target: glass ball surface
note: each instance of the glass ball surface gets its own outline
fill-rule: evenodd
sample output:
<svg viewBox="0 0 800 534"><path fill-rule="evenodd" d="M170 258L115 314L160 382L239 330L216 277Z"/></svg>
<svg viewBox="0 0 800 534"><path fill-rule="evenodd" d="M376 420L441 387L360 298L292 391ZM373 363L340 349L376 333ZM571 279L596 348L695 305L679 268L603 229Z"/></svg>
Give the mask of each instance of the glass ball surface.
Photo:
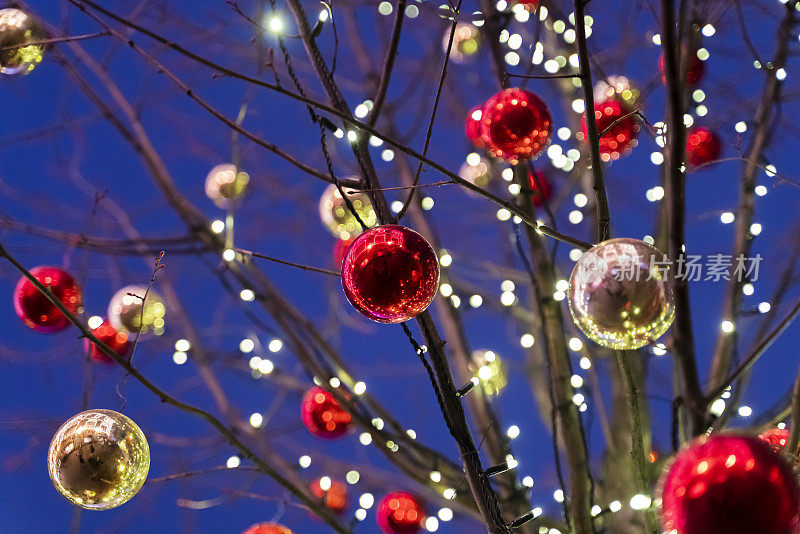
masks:
<svg viewBox="0 0 800 534"><path fill-rule="evenodd" d="M29 73L43 60L45 45L40 44L29 44L46 40L48 36L35 17L19 9L13 8L0 9L0 73L8 75L18 74L24 75Z"/></svg>
<svg viewBox="0 0 800 534"><path fill-rule="evenodd" d="M622 350L636 349L654 341L667 331L674 318L674 299L665 272L664 255L656 248L642 241L628 238L618 238L603 242L584 252L574 267L569 282L568 302L574 322L586 336L602 346Z"/></svg>
<svg viewBox="0 0 800 534"><path fill-rule="evenodd" d="M157 335L163 333L166 308L162 298L152 288L148 291L146 286L132 285L121 289L114 294L109 304L108 313L109 322L116 331L135 334L141 330L141 334L155 333ZM145 294L144 309L142 305Z"/></svg>
<svg viewBox="0 0 800 534"><path fill-rule="evenodd" d="M138 426L125 415L109 410L95 409L82 412L69 419L58 429L51 442L48 454L48 468L51 480L58 491L70 501L84 508L94 510L107 510L122 505L133 497L142 487L149 471L150 455L147 440Z"/></svg>
<svg viewBox="0 0 800 534"><path fill-rule="evenodd" d="M24 324L34 330L44 333L51 333L63 330L69 325L69 320L28 278L23 276L18 282L14 291L13 300L15 311ZM74 315L78 313L82 305L82 291L72 276L64 270L49 266L38 266L29 270L37 281L49 288L58 300Z"/></svg>
<svg viewBox="0 0 800 534"><path fill-rule="evenodd" d="M243 196L250 179L249 174L243 171L238 170L236 166L232 164L220 164L211 169L207 176L205 184L205 191L207 196L219 207L226 207L229 201L235 200Z"/></svg>
<svg viewBox="0 0 800 534"><path fill-rule="evenodd" d="M345 240L360 235L363 230L357 219L349 209L335 184L330 184L324 191L319 203L319 214L323 223L335 237ZM369 197L366 193L358 192L350 188L341 188L348 196L356 212L368 228L377 225L377 217Z"/></svg>

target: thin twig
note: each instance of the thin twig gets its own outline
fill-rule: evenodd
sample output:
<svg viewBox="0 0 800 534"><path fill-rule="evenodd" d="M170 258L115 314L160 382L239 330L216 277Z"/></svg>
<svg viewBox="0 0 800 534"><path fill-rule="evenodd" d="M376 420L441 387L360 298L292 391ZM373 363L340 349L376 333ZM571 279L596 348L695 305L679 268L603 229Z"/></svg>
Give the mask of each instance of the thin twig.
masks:
<svg viewBox="0 0 800 534"><path fill-rule="evenodd" d="M341 273L336 271L320 268L294 263L247 250L238 248L234 248L235 251L244 255L264 259L285 265L298 268L303 270L316 272L331 275L331 276L340 277Z"/></svg>

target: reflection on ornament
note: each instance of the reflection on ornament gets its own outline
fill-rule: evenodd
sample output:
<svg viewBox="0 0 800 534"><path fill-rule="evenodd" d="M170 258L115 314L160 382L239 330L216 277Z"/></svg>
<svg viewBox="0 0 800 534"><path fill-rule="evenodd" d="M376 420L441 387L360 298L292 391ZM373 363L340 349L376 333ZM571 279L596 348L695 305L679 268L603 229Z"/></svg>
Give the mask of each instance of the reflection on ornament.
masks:
<svg viewBox="0 0 800 534"><path fill-rule="evenodd" d="M243 532L242 534L293 534L291 530L284 526L273 522L263 523L253 525Z"/></svg>
<svg viewBox="0 0 800 534"><path fill-rule="evenodd" d="M17 74L24 75L30 73L43 59L45 45L28 44L46 40L48 36L37 20L32 16L19 9L13 8L0 9L0 73L10 75Z"/></svg>
<svg viewBox="0 0 800 534"><path fill-rule="evenodd" d="M481 128L482 106L476 106L470 110L467 116L465 124L465 133L467 137L473 144L476 148L481 149L487 147L481 137Z"/></svg>
<svg viewBox="0 0 800 534"><path fill-rule="evenodd" d="M351 419L350 414L343 410L334 396L329 392L316 385L304 395L301 405L301 414L303 423L313 435L323 438L334 439L344 435L348 430Z"/></svg>
<svg viewBox="0 0 800 534"><path fill-rule="evenodd" d="M535 206L540 206L551 197L552 191L551 187L544 173L540 171L536 170L533 172L529 172L528 177L529 185L531 189L531 200Z"/></svg>
<svg viewBox="0 0 800 534"><path fill-rule="evenodd" d="M109 303L108 314L110 324L117 331L126 331L131 334L135 334L141 330L140 334L147 334L151 332L160 336L164 330L164 318L166 310L163 300L151 287L149 291L146 286L131 285L123 288L116 292ZM145 294L147 295L143 308L142 304Z"/></svg>
<svg viewBox="0 0 800 534"><path fill-rule="evenodd" d="M602 160L607 162L618 158L629 153L639 143L636 139L639 130L639 126L633 115L627 115L631 112L626 106L615 100L609 100L602 103L595 104L594 110L598 133L600 135L599 144ZM586 116L584 115L582 122L582 139L588 143Z"/></svg>
<svg viewBox="0 0 800 534"><path fill-rule="evenodd" d="M800 488L789 467L782 458L761 441L751 436L716 435L698 438L675 457L662 476L659 486L662 519L665 530L676 534L747 533L770 534L787 534L795 531L800 523Z"/></svg>
<svg viewBox="0 0 800 534"><path fill-rule="evenodd" d="M379 526L385 534L414 533L420 530L424 512L421 502L411 494L404 492L395 492L387 495L380 502L376 513Z"/></svg>
<svg viewBox="0 0 800 534"><path fill-rule="evenodd" d="M490 350L477 350L472 352L472 361L469 366L470 370L479 379L481 388L485 394L489 396L496 395L507 385L507 378L505 365L497 354Z"/></svg>
<svg viewBox="0 0 800 534"><path fill-rule="evenodd" d="M640 96L640 91L632 85L629 79L624 76L610 76L605 79L600 81L595 85L594 92L594 99L596 104L605 102L609 100L617 100L633 109Z"/></svg>
<svg viewBox="0 0 800 534"><path fill-rule="evenodd" d="M150 462L149 448L145 436L136 424L124 415L110 410L96 409L82 412L67 420L57 431L51 442L48 455L48 468L51 480L59 492L72 502L86 509L105 510L117 507L131 499L143 485L148 473Z"/></svg>
<svg viewBox="0 0 800 534"><path fill-rule="evenodd" d="M328 477L322 477L310 483L310 489L316 498L321 500L329 510L336 514L342 513L346 508L348 503L347 492L347 486L343 483L332 479Z"/></svg>
<svg viewBox="0 0 800 534"><path fill-rule="evenodd" d="M130 346L127 332L117 331L108 321L104 321L99 327L93 329L92 332L97 338L122 357L127 356ZM96 344L85 338L85 344L86 350L90 350L90 355L91 359L98 362L110 364L115 363L113 359L100 350Z"/></svg>
<svg viewBox="0 0 800 534"><path fill-rule="evenodd" d="M769 445L777 452L781 452L788 442L790 434L789 429L772 428L774 429L769 429L759 435L760 439ZM800 457L800 448L794 453Z"/></svg>
<svg viewBox="0 0 800 534"><path fill-rule="evenodd" d="M345 240L360 235L363 230L357 219L350 210L338 190L335 184L331 184L325 190L320 200L319 207L320 219L336 237ZM352 204L355 211L367 227L371 227L377 225L377 217L367 194L343 187L342 189L348 197Z"/></svg>
<svg viewBox="0 0 800 534"><path fill-rule="evenodd" d="M46 333L53 333L64 329L69 325L69 321L65 315L40 292L32 282L23 276L16 285L13 298L15 311L25 325L39 332ZM77 314L80 310L82 303L82 294L80 288L72 277L65 271L55 267L47 266L33 267L30 272L37 281L49 288L55 297L73 314Z"/></svg>
<svg viewBox="0 0 800 534"><path fill-rule="evenodd" d="M488 185L492 177L491 170L491 164L489 160L480 156L476 153L472 153L467 157L466 161L461 167L459 171L459 176L463 179L477 186L485 189ZM475 193L463 187L464 192L475 195Z"/></svg>
<svg viewBox="0 0 800 534"><path fill-rule="evenodd" d="M610 348L623 350L636 349L654 341L668 329L674 318L674 300L665 272L669 265L661 251L642 241L626 238L616 238L597 244L582 255L574 267L569 282L569 306L574 321L585 335L599 344Z"/></svg>
<svg viewBox="0 0 800 534"><path fill-rule="evenodd" d="M232 164L221 164L214 167L207 176L205 184L205 191L207 196L219 207L227 207L229 201L235 200L241 198L244 194L250 179L249 174L243 171L238 171L236 166Z"/></svg>
<svg viewBox="0 0 800 534"><path fill-rule="evenodd" d="M357 238L348 249L342 267L341 279L346 297L357 310L371 320L383 323L400 323L410 319L421 313L430 305L438 289L439 267L437 257L429 243L418 233L408 228L395 225L383 225L369 230Z"/></svg>
<svg viewBox="0 0 800 534"><path fill-rule="evenodd" d="M706 67L705 62L699 59L696 51L688 55L689 67L686 76L686 81L688 84L693 86L698 84L704 78ZM662 54L659 61L659 69L661 73L662 83L666 84L665 61L664 55Z"/></svg>
<svg viewBox="0 0 800 534"><path fill-rule="evenodd" d="M481 137L494 157L502 158L515 165L521 159L534 158L542 152L549 141L552 130L552 118L546 105L539 97L528 91L516 88L503 90L489 99L483 108L481 120Z"/></svg>
<svg viewBox="0 0 800 534"><path fill-rule="evenodd" d="M453 38L450 55L450 60L461 64L478 53L481 45L481 35L477 27L472 24L464 22L459 22L456 26ZM450 38L450 28L449 26L443 37L443 51L446 53Z"/></svg>
<svg viewBox="0 0 800 534"><path fill-rule="evenodd" d="M721 151L721 143L718 137L715 133L708 129L700 127L696 127L690 131L687 137L687 159L690 165L694 167L698 167L719 159Z"/></svg>

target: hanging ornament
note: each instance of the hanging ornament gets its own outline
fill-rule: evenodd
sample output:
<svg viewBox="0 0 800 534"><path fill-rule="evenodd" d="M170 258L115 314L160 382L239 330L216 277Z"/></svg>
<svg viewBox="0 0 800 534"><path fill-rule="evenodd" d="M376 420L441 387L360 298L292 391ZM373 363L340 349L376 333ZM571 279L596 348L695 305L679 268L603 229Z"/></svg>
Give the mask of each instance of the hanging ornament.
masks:
<svg viewBox="0 0 800 534"><path fill-rule="evenodd" d="M618 238L603 242L584 252L574 267L569 282L569 306L574 321L585 335L599 344L610 348L625 350L636 349L654 341L668 329L674 318L674 299L665 274L669 264L659 250L643 241L627 238Z"/></svg>
<svg viewBox="0 0 800 534"><path fill-rule="evenodd" d="M481 35L477 27L472 24L465 22L459 22L456 26L450 53L450 60L459 63L464 63L478 53L481 45ZM444 34L442 49L446 53L450 39L450 25Z"/></svg>
<svg viewBox="0 0 800 534"><path fill-rule="evenodd" d="M122 505L133 497L144 484L150 465L150 454L147 440L138 426L126 416L111 410L97 409L82 412L67 420L57 431L51 442L48 455L48 466L50 477L57 490L69 500L85 509L106 510Z"/></svg>
<svg viewBox="0 0 800 534"><path fill-rule="evenodd" d="M123 288L116 292L109 303L108 314L110 324L116 331L134 334L138 332L143 335L151 332L160 336L164 330L164 318L166 310L163 300L152 288L148 290L146 286L131 285ZM143 299L146 294L146 300L143 307Z"/></svg>
<svg viewBox="0 0 800 534"><path fill-rule="evenodd" d="M249 174L243 171L239 171L235 165L231 164L220 164L211 169L206 179L205 186L206 195L219 207L226 208L231 201L241 198L244 194L250 179Z"/></svg>
<svg viewBox="0 0 800 534"><path fill-rule="evenodd" d="M349 248L344 259L341 278L346 297L357 310L371 320L382 323L399 323L409 320L422 312L430 305L438 288L439 268L437 257L429 243L418 233L408 228L395 225L383 225L369 230L356 239Z"/></svg>
<svg viewBox="0 0 800 534"><path fill-rule="evenodd" d="M626 106L615 100L609 100L595 104L594 110L598 133L600 135L599 144L602 160L607 162L618 158L629 153L639 143L636 139L639 130L639 126L633 115L627 115L631 112ZM582 122L582 138L585 142L589 142L587 130L586 116L584 115Z"/></svg>
<svg viewBox="0 0 800 534"><path fill-rule="evenodd" d="M484 106L481 119L481 137L494 157L502 158L515 165L521 159L534 158L542 152L549 141L552 130L552 118L546 105L537 95L522 89L512 88L503 90L489 99Z"/></svg>
<svg viewBox="0 0 800 534"><path fill-rule="evenodd" d="M31 15L19 9L13 8L0 9L0 73L10 75L17 74L24 75L30 73L43 59L45 45L39 44L30 44L44 41L49 37L38 21Z"/></svg>
<svg viewBox="0 0 800 534"><path fill-rule="evenodd" d="M291 530L284 526L273 522L266 523L254 524L241 534L293 534Z"/></svg>
<svg viewBox="0 0 800 534"><path fill-rule="evenodd" d="M330 184L325 190L320 200L319 211L322 222L328 227L335 237L345 240L360 235L363 230L357 219L350 210L338 190L335 184ZM343 191L347 194L356 212L367 227L371 227L377 225L377 218L369 197L366 193L358 192L352 189L342 187Z"/></svg>
<svg viewBox="0 0 800 534"><path fill-rule="evenodd" d="M350 414L343 410L334 396L329 392L316 385L304 395L301 405L301 414L303 423L313 435L323 438L334 439L344 435L348 430L351 419Z"/></svg>
<svg viewBox="0 0 800 534"><path fill-rule="evenodd" d="M626 76L610 76L605 79L598 81L594 88L594 96L595 104L602 103L611 100L616 100L624 104L629 108L634 109L637 102L639 101L640 93L639 89L634 86Z"/></svg>
<svg viewBox="0 0 800 534"><path fill-rule="evenodd" d="M117 331L108 321L104 321L101 325L96 328L92 329L92 333L101 341L123 358L127 355L130 348L130 344L127 332ZM90 355L91 359L98 362L111 364L115 363L113 359L100 350L96 344L86 339L85 344L86 350L90 350Z"/></svg>
<svg viewBox="0 0 800 534"><path fill-rule="evenodd" d="M528 174L529 185L532 191L531 196L532 201L535 206L540 206L551 197L552 192L551 187L545 175L540 171L536 170Z"/></svg>
<svg viewBox="0 0 800 534"><path fill-rule="evenodd" d="M465 162L461 167L459 171L459 176L463 179L483 189L487 188L492 177L490 161L476 153L470 153L467 157ZM476 193L466 188L461 188L468 194L475 196Z"/></svg>
<svg viewBox="0 0 800 534"><path fill-rule="evenodd" d="M708 129L700 127L696 127L689 132L686 145L687 153L687 160L692 167L698 167L719 159L721 151L721 143L718 137L715 133Z"/></svg>
<svg viewBox="0 0 800 534"><path fill-rule="evenodd" d="M691 86L697 85L704 77L706 69L705 62L699 59L696 51L688 55L689 67L686 76L686 82ZM665 58L662 52L659 62L659 69L661 73L662 83L666 84L665 62Z"/></svg>
<svg viewBox="0 0 800 534"><path fill-rule="evenodd" d="M490 350L477 350L472 352L472 360L469 365L470 372L474 373L484 393L489 396L497 395L507 384L506 366L495 352Z"/></svg>
<svg viewBox="0 0 800 534"><path fill-rule="evenodd" d="M537 7L540 1L541 0L517 0L515 3L524 7L529 10L533 10Z"/></svg>
<svg viewBox="0 0 800 534"><path fill-rule="evenodd" d="M487 148L481 137L481 128L482 106L477 106L472 108L467 115L465 126L465 133L467 137L473 144L476 148L481 149Z"/></svg>
<svg viewBox="0 0 800 534"><path fill-rule="evenodd" d="M344 483L334 480L329 477L322 477L310 483L310 489L316 498L321 500L329 510L336 514L340 514L346 509L348 502L347 491L347 487Z"/></svg>
<svg viewBox="0 0 800 534"><path fill-rule="evenodd" d="M23 276L16 285L13 299L15 311L25 325L39 332L46 333L52 333L65 329L69 324L67 317L42 293L37 288L28 278ZM65 271L55 267L47 266L33 267L30 272L37 281L49 288L55 297L74 315L81 311L82 301L82 294L80 288L72 277Z"/></svg>
<svg viewBox="0 0 800 534"><path fill-rule="evenodd" d="M333 255L334 259L334 264L340 268L343 262L347 250L354 240L356 238L350 238L346 240L337 239L334 245Z"/></svg>
<svg viewBox="0 0 800 534"><path fill-rule="evenodd" d="M717 435L699 438L677 455L662 476L659 486L662 509L662 519L665 530L678 534L732 534L736 533L783 534L794 532L800 523L800 488L789 467L782 458L761 441L751 436Z"/></svg>
<svg viewBox="0 0 800 534"><path fill-rule="evenodd" d="M376 513L379 526L385 534L414 533L420 530L424 512L421 502L417 498L406 492L394 492L385 496L380 502Z"/></svg>

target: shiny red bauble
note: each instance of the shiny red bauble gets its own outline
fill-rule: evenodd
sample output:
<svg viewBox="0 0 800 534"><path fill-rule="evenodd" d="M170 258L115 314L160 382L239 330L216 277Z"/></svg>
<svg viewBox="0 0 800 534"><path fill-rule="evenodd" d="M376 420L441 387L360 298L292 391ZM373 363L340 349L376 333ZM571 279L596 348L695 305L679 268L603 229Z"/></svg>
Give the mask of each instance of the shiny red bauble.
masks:
<svg viewBox="0 0 800 534"><path fill-rule="evenodd" d="M706 69L705 62L699 59L696 52L690 54L689 58L689 67L686 76L686 82L691 86L698 84L704 77ZM662 54L659 61L659 68L662 78L662 83L666 84L665 63L665 56Z"/></svg>
<svg viewBox="0 0 800 534"><path fill-rule="evenodd" d="M341 279L346 297L358 311L371 320L382 323L399 323L409 320L425 310L433 300L438 287L439 271L437 256L428 242L418 233L408 228L396 225L382 225L366 231L352 243L346 253L342 266Z"/></svg>
<svg viewBox="0 0 800 534"><path fill-rule="evenodd" d="M348 503L347 488L346 484L326 477L322 477L310 483L310 489L314 496L321 500L329 510L336 514L342 513L346 508Z"/></svg>
<svg viewBox="0 0 800 534"><path fill-rule="evenodd" d="M50 333L62 330L69 325L69 321L65 315L40 292L32 282L23 276L17 284L13 295L14 307L18 316L28 327L43 333ZM58 268L47 266L38 266L29 271L43 286L49 286L51 291L60 302L73 314L77 314L82 303L82 291L70 274Z"/></svg>
<svg viewBox="0 0 800 534"><path fill-rule="evenodd" d="M380 502L376 513L378 523L381 529L385 534L412 533L417 532L420 530L424 512L421 502L411 494L404 492L395 492L387 495Z"/></svg>
<svg viewBox="0 0 800 534"><path fill-rule="evenodd" d="M127 356L130 346L127 332L118 332L108 321L104 321L101 325L91 331L97 338L122 357ZM96 344L86 339L85 344L86 349L90 351L90 356L92 360L108 364L115 363L114 360L101 351Z"/></svg>
<svg viewBox="0 0 800 534"><path fill-rule="evenodd" d="M773 428L766 431L759 435L760 439L769 445L777 452L781 452L788 442L790 434L788 429ZM800 457L800 448L794 453Z"/></svg>
<svg viewBox="0 0 800 534"><path fill-rule="evenodd" d="M533 171L528 174L529 185L532 191L531 196L532 203L536 206L542 205L544 201L549 200L552 193L552 189L544 173L537 171Z"/></svg>
<svg viewBox="0 0 800 534"><path fill-rule="evenodd" d="M291 530L284 526L276 523L268 522L270 523L262 523L253 525L243 532L242 534L293 534Z"/></svg>
<svg viewBox="0 0 800 534"><path fill-rule="evenodd" d="M686 145L688 162L691 166L695 167L703 165L719 159L721 151L721 143L717 135L713 132L705 128L698 127L691 130L688 135Z"/></svg>
<svg viewBox="0 0 800 534"><path fill-rule="evenodd" d="M627 116L630 112L629 108L614 99L595 104L594 111L598 133L600 137L599 144L601 157L604 161L615 160L631 151L637 144L637 138L639 127L633 115ZM583 141L589 142L585 115L582 122Z"/></svg>
<svg viewBox="0 0 800 534"><path fill-rule="evenodd" d="M304 394L301 405L301 416L304 424L312 434L318 437L329 439L335 439L345 434L348 430L351 420L351 416L340 405L333 395L319 386L315 386Z"/></svg>
<svg viewBox="0 0 800 534"><path fill-rule="evenodd" d="M663 476L660 485L663 524L666 530L678 534L737 534L741 533L786 534L793 532L800 523L800 489L789 465L766 444L753 436L716 435L708 438L701 437L677 455Z"/></svg>
<svg viewBox="0 0 800 534"><path fill-rule="evenodd" d="M543 151L549 141L553 125L550 113L546 105L537 95L523 89L511 88L502 91L490 98L484 106L481 119L481 138L493 156L504 159L514 164L523 159L536 157Z"/></svg>
<svg viewBox="0 0 800 534"><path fill-rule="evenodd" d="M346 240L337 239L333 250L333 257L334 263L337 267L341 267L344 260L344 257L350 245L354 240L356 238L350 238Z"/></svg>
<svg viewBox="0 0 800 534"><path fill-rule="evenodd" d="M487 147L481 137L481 128L482 106L477 106L472 108L467 115L465 125L465 133L467 137L473 144L476 148L481 149Z"/></svg>

